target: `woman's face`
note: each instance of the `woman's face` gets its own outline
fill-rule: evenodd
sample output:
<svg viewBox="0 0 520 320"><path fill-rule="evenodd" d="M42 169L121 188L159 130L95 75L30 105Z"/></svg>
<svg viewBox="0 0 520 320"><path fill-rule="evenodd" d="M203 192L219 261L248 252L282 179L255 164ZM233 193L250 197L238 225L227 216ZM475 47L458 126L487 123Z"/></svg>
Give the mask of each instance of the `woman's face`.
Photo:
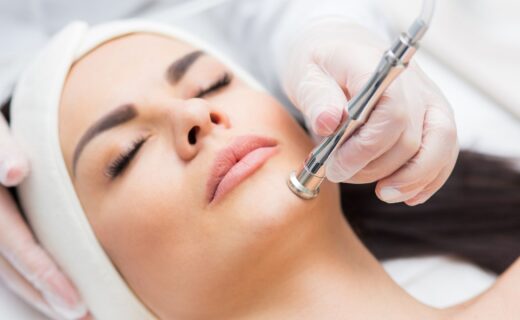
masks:
<svg viewBox="0 0 520 320"><path fill-rule="evenodd" d="M91 52L74 65L66 81L60 108L60 140L68 170L84 210L102 246L131 287L146 304L161 317L194 314L204 304L208 314L238 308L235 297L264 282L270 268L280 268L274 261L279 260L280 245L308 218L305 214L320 201L331 201L325 196L313 202L304 202L293 195L285 185L288 173L300 165L311 148L311 141L280 104L266 93L257 91L232 74L231 70L214 58L180 41L152 34L133 34L110 41Z"/></svg>

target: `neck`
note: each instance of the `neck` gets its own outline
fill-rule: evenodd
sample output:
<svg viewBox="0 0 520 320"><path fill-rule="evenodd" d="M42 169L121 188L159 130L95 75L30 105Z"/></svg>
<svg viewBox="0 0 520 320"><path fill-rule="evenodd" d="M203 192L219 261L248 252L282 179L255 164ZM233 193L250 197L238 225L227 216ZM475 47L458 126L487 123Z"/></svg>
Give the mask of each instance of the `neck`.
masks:
<svg viewBox="0 0 520 320"><path fill-rule="evenodd" d="M261 295L257 295L249 307L247 314L239 318L246 320L267 319L336 319L344 317L378 319L376 318L394 319L412 318L419 319L435 319L439 317L436 311L421 304L412 298L393 282L379 264L361 243L344 219L340 207L328 208L314 213L318 217L322 217L327 212L326 218L319 221L311 221L313 227L321 231L313 233L317 236L305 241L305 247L298 250L304 253L290 263L290 267L285 263L277 278L270 281L265 291Z"/></svg>

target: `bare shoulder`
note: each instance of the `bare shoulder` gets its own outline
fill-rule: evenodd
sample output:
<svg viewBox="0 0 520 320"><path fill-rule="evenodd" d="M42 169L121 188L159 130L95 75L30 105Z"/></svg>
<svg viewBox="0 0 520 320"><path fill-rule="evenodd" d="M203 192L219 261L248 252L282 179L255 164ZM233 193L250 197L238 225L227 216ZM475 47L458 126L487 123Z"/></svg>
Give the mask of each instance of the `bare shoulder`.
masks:
<svg viewBox="0 0 520 320"><path fill-rule="evenodd" d="M508 269L508 270L499 277L494 285L485 292L471 300L446 310L446 320L482 320L486 319L509 320L516 320L520 319L520 256Z"/></svg>

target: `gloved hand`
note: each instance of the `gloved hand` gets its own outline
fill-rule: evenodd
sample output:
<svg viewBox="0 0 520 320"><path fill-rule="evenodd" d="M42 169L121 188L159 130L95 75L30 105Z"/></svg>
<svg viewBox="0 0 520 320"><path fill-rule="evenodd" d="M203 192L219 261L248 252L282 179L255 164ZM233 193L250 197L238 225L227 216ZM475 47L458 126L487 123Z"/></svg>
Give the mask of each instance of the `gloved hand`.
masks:
<svg viewBox="0 0 520 320"><path fill-rule="evenodd" d="M369 183L377 181L376 194L382 200L389 203L404 202L409 205L416 205L425 202L446 182L454 167L459 149L453 113L448 103L440 91L413 61L411 65L390 86L374 109L366 124L341 146L330 160L326 169L328 179L334 182ZM346 110L348 100L359 92L373 72L389 44L362 27L338 18L321 18L304 29L291 45L287 55L280 64L280 74L285 91L294 104L302 111L312 132L320 136L327 136L335 130Z"/></svg>
<svg viewBox="0 0 520 320"><path fill-rule="evenodd" d="M22 217L11 195L4 186L13 186L21 182L28 172L28 162L16 145L11 136L5 119L0 115L0 182L2 186L0 186L0 280L11 290L36 309L53 319L77 319L88 316L86 308L71 282L62 273L48 255L36 242L31 232Z"/></svg>

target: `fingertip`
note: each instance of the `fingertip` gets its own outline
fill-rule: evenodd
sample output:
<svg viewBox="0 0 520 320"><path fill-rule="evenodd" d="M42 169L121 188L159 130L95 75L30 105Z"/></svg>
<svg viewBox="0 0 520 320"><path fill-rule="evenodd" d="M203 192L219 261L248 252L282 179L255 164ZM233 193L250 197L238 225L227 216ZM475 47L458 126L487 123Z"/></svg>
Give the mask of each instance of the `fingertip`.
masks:
<svg viewBox="0 0 520 320"><path fill-rule="evenodd" d="M82 319L87 318L88 314L88 310L86 306L82 300L78 298L71 300L71 296L67 297L59 296L52 292L43 292L44 298L51 307L53 311L60 315L63 318L72 320L75 319Z"/></svg>
<svg viewBox="0 0 520 320"><path fill-rule="evenodd" d="M54 311L66 319L79 319L85 316L88 312L87 307L77 292L65 278L58 274L54 274L54 276L47 280L41 291L44 298Z"/></svg>
<svg viewBox="0 0 520 320"><path fill-rule="evenodd" d="M0 181L4 186L11 187L19 184L27 175L29 170L29 166L27 160L16 160L8 159L0 164Z"/></svg>
<svg viewBox="0 0 520 320"><path fill-rule="evenodd" d="M57 313L61 318L68 319L79 319L85 316L88 312L87 306L71 281L58 268L42 248L37 246L30 251L26 251L25 264L22 269L25 276L41 294L43 298L53 311Z"/></svg>
<svg viewBox="0 0 520 320"><path fill-rule="evenodd" d="M61 319L61 317L46 303L42 301L37 301L39 302L33 302L34 307L41 313L51 319Z"/></svg>
<svg viewBox="0 0 520 320"><path fill-rule="evenodd" d="M402 201L403 194L398 188L394 187L386 186L387 187L383 187L376 191L376 194L380 200L390 204L395 203Z"/></svg>
<svg viewBox="0 0 520 320"><path fill-rule="evenodd" d="M401 203L402 202L406 203L409 201L418 197L422 189L420 189L416 186L410 186L404 185L385 179L379 181L376 185L375 191L376 195L380 200L389 204Z"/></svg>
<svg viewBox="0 0 520 320"><path fill-rule="evenodd" d="M14 167L9 170L8 170L5 181L5 185L7 186L11 186L18 185L26 176L28 171L26 167L24 166L20 166L22 167Z"/></svg>

